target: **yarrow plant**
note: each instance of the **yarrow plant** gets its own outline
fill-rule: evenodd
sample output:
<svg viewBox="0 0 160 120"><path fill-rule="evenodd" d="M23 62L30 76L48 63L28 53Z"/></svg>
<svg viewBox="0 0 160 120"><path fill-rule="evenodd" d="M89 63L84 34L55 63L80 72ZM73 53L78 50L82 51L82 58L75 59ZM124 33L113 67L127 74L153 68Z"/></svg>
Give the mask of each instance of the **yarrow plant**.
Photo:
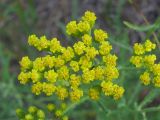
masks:
<svg viewBox="0 0 160 120"><path fill-rule="evenodd" d="M19 82L24 85L29 84L31 88L32 93L38 96L39 95L52 96L56 99L62 101L61 105L57 107L54 103L50 103L46 105L49 111L53 113L53 118L68 120L68 117L64 113L68 106L68 101L75 103L82 100L84 97L88 97L92 100L98 101L103 95L108 96L112 96L116 100L120 99L123 95L125 89L117 84L116 85L116 80L119 76L118 68L116 66L117 56L111 53L112 49L112 46L108 40L109 34L101 29L94 29L95 22L97 18L93 12L87 11L86 12L79 21L70 21L66 26L66 33L78 41L71 46L64 47L57 38L53 38L49 40L44 36L38 37L34 34L29 36L28 41L29 45L35 47L39 51L44 51L47 53L45 56L39 57L33 60L26 56L20 61L21 71L18 77ZM41 120L45 120L45 116L46 116L44 111L34 106L28 107L28 111L24 111L21 109L17 109L17 114L20 120L33 120L37 119ZM144 47L138 44L134 46L138 53L134 52L138 55L142 55L146 51L150 51L156 47L149 41L145 43L146 48L143 52ZM142 56L135 56L130 59L136 66L140 67L142 66L141 59ZM156 56L150 55L145 58L147 62L146 65L152 64ZM146 72L141 78L144 83L148 84L147 79L143 80L150 73ZM152 71L156 71L158 65L154 64L155 67L152 66ZM153 61L148 61L151 57ZM154 80L156 84L156 86L158 81ZM140 57L138 59L134 57Z"/></svg>

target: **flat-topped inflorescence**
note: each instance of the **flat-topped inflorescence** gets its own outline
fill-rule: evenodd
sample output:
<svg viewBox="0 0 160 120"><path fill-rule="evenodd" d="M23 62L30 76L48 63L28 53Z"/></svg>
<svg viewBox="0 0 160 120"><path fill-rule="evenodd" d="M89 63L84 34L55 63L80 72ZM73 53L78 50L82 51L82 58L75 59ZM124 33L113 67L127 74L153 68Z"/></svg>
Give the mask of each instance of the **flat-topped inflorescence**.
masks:
<svg viewBox="0 0 160 120"><path fill-rule="evenodd" d="M21 61L20 60L21 71L18 77L19 82L22 84L30 84L32 88L32 92L36 95L44 94L47 96L56 95L58 99L62 100L68 99L75 102L80 100L84 96L89 96L93 100L98 100L103 94L107 96L112 96L116 100L122 97L124 92L124 88L117 85L114 80L118 78L119 74L116 64L117 56L111 53L112 46L108 40L109 34L101 29L94 29L94 25L96 20L96 16L93 12L87 11L82 17L80 21L73 21L69 22L66 26L66 30L67 34L79 40L79 41L74 43L73 46L64 47L57 38L53 38L49 40L44 36L39 38L35 35L30 35L28 39L28 43L40 51L47 51L48 54L46 56L38 57L34 60L32 60L27 56L23 57Z"/></svg>

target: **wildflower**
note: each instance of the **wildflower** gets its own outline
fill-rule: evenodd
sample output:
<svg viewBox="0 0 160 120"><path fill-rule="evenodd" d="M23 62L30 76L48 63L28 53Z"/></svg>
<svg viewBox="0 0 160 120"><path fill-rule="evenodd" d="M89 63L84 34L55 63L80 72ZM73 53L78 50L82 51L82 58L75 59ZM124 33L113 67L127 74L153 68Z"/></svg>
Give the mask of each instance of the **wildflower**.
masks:
<svg viewBox="0 0 160 120"><path fill-rule="evenodd" d="M73 89L78 87L80 85L81 81L81 80L80 76L75 76L77 75L73 74L70 76L70 82L71 86Z"/></svg>
<svg viewBox="0 0 160 120"><path fill-rule="evenodd" d="M56 90L56 94L60 100L64 100L67 96L68 98L68 92L66 88L59 86L58 86Z"/></svg>
<svg viewBox="0 0 160 120"><path fill-rule="evenodd" d="M104 40L108 38L108 34L104 31L100 29L95 29L94 32L95 39L96 41L101 42L106 41Z"/></svg>
<svg viewBox="0 0 160 120"><path fill-rule="evenodd" d="M148 72L144 72L144 73L140 75L140 79L143 84L145 85L149 85L150 83L151 78L150 80L150 74Z"/></svg>
<svg viewBox="0 0 160 120"><path fill-rule="evenodd" d="M151 66L151 71L152 71L154 75L158 75L159 77L160 73L160 62L159 64L155 64Z"/></svg>
<svg viewBox="0 0 160 120"><path fill-rule="evenodd" d="M30 75L30 71L29 73L21 72L18 76L18 80L19 80L21 84L25 84L29 81Z"/></svg>
<svg viewBox="0 0 160 120"><path fill-rule="evenodd" d="M60 67L64 65L65 63L65 61L61 58L63 57L59 55L55 60L55 67Z"/></svg>
<svg viewBox="0 0 160 120"><path fill-rule="evenodd" d="M91 28L90 27L89 23L85 21L80 21L77 25L78 30L82 33L86 33L90 31Z"/></svg>
<svg viewBox="0 0 160 120"><path fill-rule="evenodd" d="M92 43L92 37L90 35L86 34L85 33L82 37L82 39L83 43L87 46L90 46Z"/></svg>
<svg viewBox="0 0 160 120"><path fill-rule="evenodd" d="M37 45L37 49L40 51L44 49L48 48L49 44L49 42L46 38L45 36L41 36L39 40Z"/></svg>
<svg viewBox="0 0 160 120"><path fill-rule="evenodd" d="M91 88L89 91L89 95L91 99L96 100L100 99L99 98L99 91L96 89Z"/></svg>
<svg viewBox="0 0 160 120"><path fill-rule="evenodd" d="M99 80L103 80L104 78L104 69L100 66L94 68L95 74L95 79Z"/></svg>
<svg viewBox="0 0 160 120"><path fill-rule="evenodd" d="M106 96L109 96L113 94L113 89L114 91L113 87L113 83L109 81L110 82L106 82L104 80L101 84L102 90Z"/></svg>
<svg viewBox="0 0 160 120"><path fill-rule="evenodd" d="M79 65L77 61L71 61L70 64L71 67L74 72L80 71L79 70Z"/></svg>
<svg viewBox="0 0 160 120"><path fill-rule="evenodd" d="M153 65L156 59L156 56L154 55L148 55L144 56L144 61L147 66Z"/></svg>
<svg viewBox="0 0 160 120"><path fill-rule="evenodd" d="M80 99L83 95L83 91L79 89L74 89L74 90L70 92L70 97L71 101L76 101L80 100Z"/></svg>
<svg viewBox="0 0 160 120"><path fill-rule="evenodd" d="M152 43L150 40L146 40L146 42L144 44L145 50L146 52L150 52L151 50L155 49L156 45L157 44Z"/></svg>
<svg viewBox="0 0 160 120"><path fill-rule="evenodd" d="M44 81L43 86L43 90L42 90L47 96L51 96L55 91L56 89L55 85L54 85L51 83L45 83Z"/></svg>
<svg viewBox="0 0 160 120"><path fill-rule="evenodd" d="M38 120L39 119L44 119L45 118L45 114L42 110L38 110L37 113Z"/></svg>
<svg viewBox="0 0 160 120"><path fill-rule="evenodd" d="M69 61L74 57L74 53L72 48L71 47L67 47L67 49L64 49L63 52L62 57L65 61Z"/></svg>
<svg viewBox="0 0 160 120"><path fill-rule="evenodd" d="M53 111L55 109L55 105L51 103L50 102L47 106L47 108L49 111Z"/></svg>
<svg viewBox="0 0 160 120"><path fill-rule="evenodd" d="M62 66L61 68L57 70L59 80L60 79L62 79L67 80L69 77L69 68L68 70L67 66Z"/></svg>
<svg viewBox="0 0 160 120"><path fill-rule="evenodd" d="M107 65L115 67L116 65L117 56L115 55L108 54L107 56L103 56L103 62Z"/></svg>
<svg viewBox="0 0 160 120"><path fill-rule="evenodd" d="M55 64L55 60L56 60L55 56L52 56L48 55L42 58L43 64L45 67L53 68Z"/></svg>
<svg viewBox="0 0 160 120"><path fill-rule="evenodd" d="M104 41L104 43L103 41L99 47L99 53L102 55L108 55L112 49L112 47L109 43L108 41Z"/></svg>
<svg viewBox="0 0 160 120"><path fill-rule="evenodd" d="M76 34L77 30L77 25L76 21L70 21L66 26L66 31L68 35Z"/></svg>
<svg viewBox="0 0 160 120"><path fill-rule="evenodd" d="M79 41L80 42L75 43L73 47L76 54L80 55L84 53L85 48L86 48L83 42Z"/></svg>
<svg viewBox="0 0 160 120"><path fill-rule="evenodd" d="M87 10L82 18L83 21L87 21L92 27L95 23L96 17L95 13L88 11Z"/></svg>
<svg viewBox="0 0 160 120"><path fill-rule="evenodd" d="M30 72L30 77L33 83L34 83L38 82L41 78L41 74L36 70L32 69L32 72Z"/></svg>
<svg viewBox="0 0 160 120"><path fill-rule="evenodd" d="M61 51L62 47L60 44L60 42L56 39L58 38L54 38L50 41L50 45L48 46L50 46L50 50L52 53L59 52Z"/></svg>
<svg viewBox="0 0 160 120"><path fill-rule="evenodd" d="M37 70L38 71L43 71L45 68L42 58L36 58L35 62L34 60L33 63L33 69Z"/></svg>
<svg viewBox="0 0 160 120"><path fill-rule="evenodd" d="M160 87L160 76L157 76L153 78L153 83L155 87Z"/></svg>
<svg viewBox="0 0 160 120"><path fill-rule="evenodd" d="M84 83L89 83L95 79L95 71L93 70L84 70L82 76L83 79L82 79Z"/></svg>
<svg viewBox="0 0 160 120"><path fill-rule="evenodd" d="M142 61L143 63L142 59L144 59L140 56L132 56L130 60L130 62L136 66L138 68L142 66Z"/></svg>
<svg viewBox="0 0 160 120"><path fill-rule="evenodd" d="M138 43L135 43L134 46L134 51L136 55L140 55L145 53L145 49L142 44Z"/></svg>
<svg viewBox="0 0 160 120"><path fill-rule="evenodd" d="M32 93L34 93L36 95L40 95L43 89L43 83L39 82L38 82L32 85Z"/></svg>
<svg viewBox="0 0 160 120"><path fill-rule="evenodd" d="M20 62L19 62L22 70L26 70L31 68L32 66L32 61L28 58L30 57L26 56L25 57L24 56Z"/></svg>
<svg viewBox="0 0 160 120"><path fill-rule="evenodd" d="M46 72L45 71L44 76L48 81L52 83L56 82L58 75L54 70L50 70Z"/></svg>
<svg viewBox="0 0 160 120"><path fill-rule="evenodd" d="M120 99L124 93L124 88L117 85L113 85L113 96L115 100Z"/></svg>
<svg viewBox="0 0 160 120"><path fill-rule="evenodd" d="M28 42L30 46L32 46L37 47L38 45L38 41L39 41L38 37L34 34L32 36L31 34L28 38Z"/></svg>
<svg viewBox="0 0 160 120"><path fill-rule="evenodd" d="M97 54L98 56L98 51L93 47L87 47L85 51L86 52L86 56L90 59L92 59L96 57Z"/></svg>
<svg viewBox="0 0 160 120"><path fill-rule="evenodd" d="M118 69L116 67L108 66L107 66L104 71L104 75L106 76L106 80L110 81L114 79L118 78L119 74Z"/></svg>

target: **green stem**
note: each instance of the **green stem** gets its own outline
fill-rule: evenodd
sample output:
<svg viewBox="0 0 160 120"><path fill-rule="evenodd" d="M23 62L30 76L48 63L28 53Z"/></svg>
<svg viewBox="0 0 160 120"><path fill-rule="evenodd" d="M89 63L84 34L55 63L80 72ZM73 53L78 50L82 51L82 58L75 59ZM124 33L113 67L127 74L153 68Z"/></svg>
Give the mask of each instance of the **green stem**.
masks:
<svg viewBox="0 0 160 120"><path fill-rule="evenodd" d="M136 96L138 93L140 89L141 85L138 81L136 87L134 90L135 90L130 99L128 103L129 105L133 102L136 97Z"/></svg>
<svg viewBox="0 0 160 120"><path fill-rule="evenodd" d="M110 111L104 107L104 105L99 101L97 101L98 104L101 108L106 114L109 114Z"/></svg>
<svg viewBox="0 0 160 120"><path fill-rule="evenodd" d="M89 97L85 97L83 98L79 101L72 104L63 112L63 116L64 115L68 112L73 109L78 105L84 102L89 99Z"/></svg>
<svg viewBox="0 0 160 120"><path fill-rule="evenodd" d="M143 112L151 112L160 111L160 106L156 107L153 107L147 108L140 110Z"/></svg>

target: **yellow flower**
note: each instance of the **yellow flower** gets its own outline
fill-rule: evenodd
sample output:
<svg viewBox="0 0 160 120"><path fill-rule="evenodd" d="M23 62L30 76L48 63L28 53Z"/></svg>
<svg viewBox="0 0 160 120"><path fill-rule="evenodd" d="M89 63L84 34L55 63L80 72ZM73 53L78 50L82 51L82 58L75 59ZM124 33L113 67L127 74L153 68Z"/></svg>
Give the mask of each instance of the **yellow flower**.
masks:
<svg viewBox="0 0 160 120"><path fill-rule="evenodd" d="M63 57L59 55L55 60L55 67L60 67L64 65L65 63L65 61L61 58Z"/></svg>
<svg viewBox="0 0 160 120"><path fill-rule="evenodd" d="M146 65L146 66L150 66L153 65L156 59L156 57L153 53L152 55L148 55L144 56L144 61Z"/></svg>
<svg viewBox="0 0 160 120"><path fill-rule="evenodd" d="M86 33L90 31L91 30L90 25L88 22L84 21L80 21L77 25L78 26L78 30L82 33Z"/></svg>
<svg viewBox="0 0 160 120"><path fill-rule="evenodd" d="M75 34L77 33L77 25L76 21L70 21L66 26L66 31L68 35Z"/></svg>
<svg viewBox="0 0 160 120"><path fill-rule="evenodd" d="M39 42L38 40L37 49L40 51L49 47L49 42L46 37L47 36L41 36Z"/></svg>
<svg viewBox="0 0 160 120"><path fill-rule="evenodd" d="M74 89L74 90L70 92L70 97L71 101L76 101L80 100L80 99L83 95L83 91L79 89Z"/></svg>
<svg viewBox="0 0 160 120"><path fill-rule="evenodd" d="M149 85L151 80L150 78L150 74L148 72L144 72L141 76L140 74L140 79L143 84L145 85Z"/></svg>
<svg viewBox="0 0 160 120"><path fill-rule="evenodd" d="M94 70L90 70L86 69L88 70L84 70L82 75L82 79L83 83L89 84L87 83L89 83L95 79L95 71Z"/></svg>
<svg viewBox="0 0 160 120"><path fill-rule="evenodd" d="M59 80L60 79L68 80L69 76L69 70L67 66L62 66L61 68L57 70Z"/></svg>
<svg viewBox="0 0 160 120"><path fill-rule="evenodd" d="M146 52L150 52L151 50L155 49L156 45L157 44L152 43L149 39L145 41L147 42L144 43L145 50Z"/></svg>
<svg viewBox="0 0 160 120"><path fill-rule="evenodd" d="M117 85L113 85L113 98L116 100L120 99L124 93L125 89L124 91L124 88Z"/></svg>
<svg viewBox="0 0 160 120"><path fill-rule="evenodd" d="M97 66L99 67L94 68L95 74L95 79L99 80L103 80L104 78L104 70L101 66Z"/></svg>
<svg viewBox="0 0 160 120"><path fill-rule="evenodd" d="M72 48L71 47L67 47L67 49L64 49L63 52L62 57L65 61L69 61L74 57L74 53Z"/></svg>
<svg viewBox="0 0 160 120"><path fill-rule="evenodd" d="M63 113L61 109L60 111L59 109L55 111L56 118L57 117L61 117Z"/></svg>
<svg viewBox="0 0 160 120"><path fill-rule="evenodd" d="M97 89L91 88L89 91L89 95L91 99L96 100L100 99L99 98L99 91Z"/></svg>
<svg viewBox="0 0 160 120"><path fill-rule="evenodd" d="M34 93L36 95L40 95L42 91L43 87L43 84L40 82L38 82L32 85L32 93Z"/></svg>
<svg viewBox="0 0 160 120"><path fill-rule="evenodd" d="M79 70L79 65L77 61L71 61L70 64L71 67L74 72L80 71Z"/></svg>
<svg viewBox="0 0 160 120"><path fill-rule="evenodd" d="M34 60L33 63L33 69L37 70L38 71L43 71L45 68L42 58L36 58L35 62Z"/></svg>
<svg viewBox="0 0 160 120"><path fill-rule="evenodd" d="M51 103L50 103L47 105L47 109L51 112L55 109L55 105Z"/></svg>
<svg viewBox="0 0 160 120"><path fill-rule="evenodd" d="M53 38L50 42L50 46L49 44L50 48L50 51L53 53L57 52L61 52L62 47L60 43L61 42L56 39L58 38Z"/></svg>
<svg viewBox="0 0 160 120"><path fill-rule="evenodd" d="M114 91L113 87L113 83L109 81L110 82L106 82L104 80L101 84L102 90L106 96L109 96L113 94L113 89Z"/></svg>
<svg viewBox="0 0 160 120"><path fill-rule="evenodd" d="M153 83L155 87L160 87L160 76L157 76L153 78Z"/></svg>
<svg viewBox="0 0 160 120"><path fill-rule="evenodd" d="M50 70L44 73L44 78L46 78L49 82L53 83L56 82L58 75L54 70Z"/></svg>
<svg viewBox="0 0 160 120"><path fill-rule="evenodd" d="M109 43L108 41L104 41L104 43L103 41L99 47L99 53L102 55L108 55L112 49L112 47Z"/></svg>
<svg viewBox="0 0 160 120"><path fill-rule="evenodd" d="M94 12L86 11L84 15L83 17L82 15L82 20L85 21L87 21L92 27L94 25L96 20L96 16Z"/></svg>
<svg viewBox="0 0 160 120"><path fill-rule="evenodd" d="M53 68L55 61L56 57L55 59L55 56L52 56L48 55L44 57L43 56L42 60L45 67Z"/></svg>
<svg viewBox="0 0 160 120"><path fill-rule="evenodd" d="M37 111L37 107L33 106L31 106L28 108L28 112L32 114L36 112Z"/></svg>
<svg viewBox="0 0 160 120"><path fill-rule="evenodd" d="M108 66L107 66L104 71L104 75L106 76L106 80L110 81L114 79L117 79L119 75L118 69L116 67Z"/></svg>
<svg viewBox="0 0 160 120"><path fill-rule="evenodd" d="M98 56L98 50L97 50L93 47L87 47L85 51L86 53L86 55L88 59L92 59L96 57L97 54Z"/></svg>
<svg viewBox="0 0 160 120"><path fill-rule="evenodd" d="M81 79L80 76L75 76L77 75L73 74L70 76L70 84L72 89L79 87L80 83L81 83Z"/></svg>
<svg viewBox="0 0 160 120"><path fill-rule="evenodd" d="M82 40L86 46L90 46L92 43L92 37L90 35L86 34L85 34L82 36Z"/></svg>
<svg viewBox="0 0 160 120"><path fill-rule="evenodd" d="M38 71L37 73L37 70L32 69L32 73L31 71L30 76L31 78L33 83L35 83L37 82L41 79L41 75Z"/></svg>
<svg viewBox="0 0 160 120"><path fill-rule="evenodd" d="M101 42L106 41L104 40L108 38L108 34L104 31L101 29L95 29L94 32L95 40L99 42Z"/></svg>
<svg viewBox="0 0 160 120"><path fill-rule="evenodd" d="M20 73L18 76L18 80L19 80L21 84L25 84L29 81L30 77L30 71L29 73L21 72Z"/></svg>
<svg viewBox="0 0 160 120"><path fill-rule="evenodd" d="M56 94L60 100L64 100L67 96L68 98L68 92L66 88L59 86L58 86L56 90Z"/></svg>
<svg viewBox="0 0 160 120"><path fill-rule="evenodd" d="M117 56L115 55L108 54L107 56L103 56L103 61L107 66L111 66L115 67L116 65Z"/></svg>
<svg viewBox="0 0 160 120"><path fill-rule="evenodd" d="M79 55L83 54L86 47L85 46L83 42L79 41L80 42L75 43L73 46L75 53Z"/></svg>
<svg viewBox="0 0 160 120"><path fill-rule="evenodd" d="M36 46L38 46L39 39L38 38L34 33L32 36L31 34L28 38L28 42L30 46L38 47Z"/></svg>
<svg viewBox="0 0 160 120"><path fill-rule="evenodd" d="M138 43L135 43L134 46L134 53L137 55L141 55L145 53L145 49L142 44Z"/></svg>
<svg viewBox="0 0 160 120"><path fill-rule="evenodd" d="M20 62L19 62L22 70L26 70L31 68L32 66L32 61L28 58L30 57L26 56L25 57L24 56Z"/></svg>
<svg viewBox="0 0 160 120"><path fill-rule="evenodd" d="M152 71L154 75L160 75L160 62L159 64L155 64L151 66L151 71Z"/></svg>
<svg viewBox="0 0 160 120"><path fill-rule="evenodd" d="M44 81L43 86L43 91L47 96L51 96L55 91L56 90L56 86L51 83L45 83Z"/></svg>
<svg viewBox="0 0 160 120"><path fill-rule="evenodd" d="M92 62L85 56L82 56L79 61L80 66L81 64L81 69L83 70L88 69L92 66Z"/></svg>
<svg viewBox="0 0 160 120"><path fill-rule="evenodd" d="M138 68L142 66L143 58L140 56L132 56L130 60L130 62L136 66Z"/></svg>

